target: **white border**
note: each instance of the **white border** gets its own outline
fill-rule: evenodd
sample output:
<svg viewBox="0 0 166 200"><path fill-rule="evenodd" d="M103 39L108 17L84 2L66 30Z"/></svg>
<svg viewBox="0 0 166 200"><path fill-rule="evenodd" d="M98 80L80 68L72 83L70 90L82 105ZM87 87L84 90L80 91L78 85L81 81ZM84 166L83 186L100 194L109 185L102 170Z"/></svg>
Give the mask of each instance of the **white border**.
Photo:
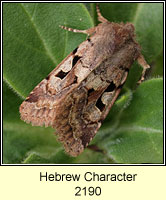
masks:
<svg viewBox="0 0 166 200"><path fill-rule="evenodd" d="M105 3L129 3L164 3L164 14L163 18L164 26L164 52L163 50L164 58L164 66L165 66L165 1L94 1L96 2L90 1L1 1L1 162L0 165L3 166L164 166L165 164L165 152L164 150L164 163L162 164L108 164L110 163L106 164L3 164L2 161L3 156L2 153L3 149L2 148L3 147L2 143L2 139L3 129L2 130L3 125L3 121L2 108L3 108L2 101L2 85L3 75L2 77L3 72L2 55L3 57L2 50L2 43L3 45L2 36L2 31L3 33L2 26L2 8L3 8L2 4L5 3L29 3L27 2L34 3L59 3L83 3ZM165 110L165 67L162 67L164 68L164 112ZM165 111L164 113L164 133L165 133ZM164 135L164 146L163 148L165 151L165 134Z"/></svg>

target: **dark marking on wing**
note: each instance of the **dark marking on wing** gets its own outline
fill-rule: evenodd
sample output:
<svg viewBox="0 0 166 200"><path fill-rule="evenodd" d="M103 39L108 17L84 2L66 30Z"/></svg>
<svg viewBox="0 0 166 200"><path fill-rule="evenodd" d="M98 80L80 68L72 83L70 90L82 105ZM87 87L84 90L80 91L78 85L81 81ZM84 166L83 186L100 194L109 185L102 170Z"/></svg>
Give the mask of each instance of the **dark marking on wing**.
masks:
<svg viewBox="0 0 166 200"><path fill-rule="evenodd" d="M112 81L109 86L108 86L104 92L111 92L115 90L116 86L113 82L114 81Z"/></svg>
<svg viewBox="0 0 166 200"><path fill-rule="evenodd" d="M77 81L78 77L76 75L73 82L73 84L78 82Z"/></svg>
<svg viewBox="0 0 166 200"><path fill-rule="evenodd" d="M94 92L96 91L92 88L88 90L88 97Z"/></svg>
<svg viewBox="0 0 166 200"><path fill-rule="evenodd" d="M77 56L74 56L72 63L72 67L79 61L81 57L76 55Z"/></svg>
<svg viewBox="0 0 166 200"><path fill-rule="evenodd" d="M31 93L33 94L29 94L31 95L24 101L32 103L33 102L37 102L39 97L40 96L35 95L37 94Z"/></svg>
<svg viewBox="0 0 166 200"><path fill-rule="evenodd" d="M62 79L70 72L63 72L62 70L55 76L61 78Z"/></svg>
<svg viewBox="0 0 166 200"><path fill-rule="evenodd" d="M96 103L96 107L102 112L104 110L105 106L106 105L102 103L104 102L101 101L102 94L98 99Z"/></svg>
<svg viewBox="0 0 166 200"><path fill-rule="evenodd" d="M77 52L78 48L78 47L74 49L72 53L75 54Z"/></svg>

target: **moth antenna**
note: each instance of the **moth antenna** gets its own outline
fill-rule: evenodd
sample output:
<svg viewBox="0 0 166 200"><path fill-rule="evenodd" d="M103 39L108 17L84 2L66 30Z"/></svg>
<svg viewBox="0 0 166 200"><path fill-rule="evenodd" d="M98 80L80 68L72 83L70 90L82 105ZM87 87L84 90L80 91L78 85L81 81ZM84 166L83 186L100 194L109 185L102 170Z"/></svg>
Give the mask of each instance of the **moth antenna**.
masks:
<svg viewBox="0 0 166 200"><path fill-rule="evenodd" d="M87 30L80 30L67 27L60 25L58 26L65 30L67 30L73 32L77 32L87 34Z"/></svg>
<svg viewBox="0 0 166 200"><path fill-rule="evenodd" d="M147 69L150 68L150 67L145 60L143 56L144 55L140 55L137 59L138 64L142 66L143 69L141 77L139 81L138 82L139 85L144 79L145 74Z"/></svg>
<svg viewBox="0 0 166 200"><path fill-rule="evenodd" d="M101 11L100 13L100 9L98 3L96 5L96 9L98 17L98 21L103 22L108 22L108 20L102 16Z"/></svg>
<svg viewBox="0 0 166 200"><path fill-rule="evenodd" d="M88 36L94 33L95 31L95 27L89 28L91 29L84 30L80 30L67 27L60 25L58 26L63 29L68 31L80 33L87 34Z"/></svg>

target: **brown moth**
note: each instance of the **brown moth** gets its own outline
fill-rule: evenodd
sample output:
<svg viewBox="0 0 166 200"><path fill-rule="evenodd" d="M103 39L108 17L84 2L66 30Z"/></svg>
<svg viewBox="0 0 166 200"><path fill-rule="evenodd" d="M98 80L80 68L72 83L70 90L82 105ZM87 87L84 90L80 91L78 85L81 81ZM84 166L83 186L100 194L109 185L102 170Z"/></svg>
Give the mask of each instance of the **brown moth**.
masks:
<svg viewBox="0 0 166 200"><path fill-rule="evenodd" d="M139 44L135 41L134 25L130 23L123 24L110 22L101 15L98 6L97 8L98 19L101 23L97 26L86 30L78 30L60 26L69 31L85 33L89 36L87 40L83 42L60 63L49 75L36 86L20 107L21 119L35 126L51 126L56 129L59 141L63 143L66 152L72 156L78 156L90 142L100 127L103 120L104 120L119 94L126 80L130 67L136 59L143 68L142 76L140 82L144 79L144 75L146 70L149 66L144 59Z"/></svg>

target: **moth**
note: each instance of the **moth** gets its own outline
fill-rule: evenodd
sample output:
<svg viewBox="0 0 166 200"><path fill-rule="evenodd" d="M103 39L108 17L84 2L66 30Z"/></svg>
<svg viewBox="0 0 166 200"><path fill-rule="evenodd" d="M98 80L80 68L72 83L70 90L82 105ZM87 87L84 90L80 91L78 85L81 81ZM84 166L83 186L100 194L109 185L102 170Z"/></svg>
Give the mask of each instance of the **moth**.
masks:
<svg viewBox="0 0 166 200"><path fill-rule="evenodd" d="M97 7L98 22L102 22L98 26L85 30L78 30L61 26L61 28L74 32L87 34L88 38L83 42L60 63L50 74L35 87L20 107L20 111L21 119L28 123L30 123L34 126L50 126L54 128L58 136L58 140L62 142L66 152L72 156L77 156L84 151L100 127L118 96L125 82L129 72L129 70L135 60L143 67L142 75L140 82L144 81L144 75L146 70L149 66L142 55L140 45L135 41L134 25L130 23L118 23L110 22L101 15L98 5Z"/></svg>

